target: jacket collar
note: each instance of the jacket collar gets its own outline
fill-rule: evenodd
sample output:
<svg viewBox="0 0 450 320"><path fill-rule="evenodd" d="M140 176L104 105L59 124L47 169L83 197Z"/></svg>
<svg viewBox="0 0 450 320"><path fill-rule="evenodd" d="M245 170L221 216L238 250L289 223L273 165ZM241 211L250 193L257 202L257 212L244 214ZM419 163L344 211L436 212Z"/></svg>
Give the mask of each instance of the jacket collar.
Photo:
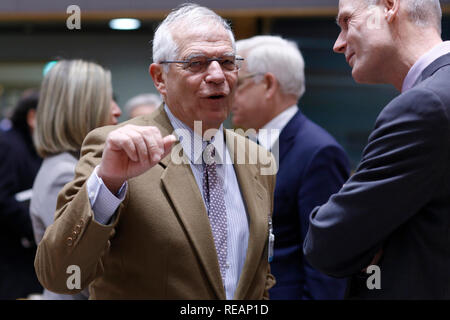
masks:
<svg viewBox="0 0 450 320"><path fill-rule="evenodd" d="M429 66L425 68L421 75L418 79L413 86L414 87L415 86L426 79L431 76L438 70L443 67L447 65L450 65L450 53L449 53L440 57L432 62Z"/></svg>

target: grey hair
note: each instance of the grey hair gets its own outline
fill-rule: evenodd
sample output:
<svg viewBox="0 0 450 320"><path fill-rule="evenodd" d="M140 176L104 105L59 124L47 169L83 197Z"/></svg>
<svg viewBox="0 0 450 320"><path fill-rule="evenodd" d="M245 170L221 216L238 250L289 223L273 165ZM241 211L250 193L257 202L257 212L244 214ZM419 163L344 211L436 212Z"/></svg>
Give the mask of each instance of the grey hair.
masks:
<svg viewBox="0 0 450 320"><path fill-rule="evenodd" d="M278 36L255 36L251 38L237 41L236 45L238 53L244 55L248 73L264 74L270 72L276 77L284 94L293 94L300 100L305 91L304 59L296 43L282 38ZM262 81L262 76L253 77L254 82Z"/></svg>
<svg viewBox="0 0 450 320"><path fill-rule="evenodd" d="M156 107L154 108L160 107L158 106L162 103L162 99L160 95L151 93L147 93L149 94L141 94L134 97L127 101L124 108L128 115L130 115L133 110L137 107L144 105L151 105Z"/></svg>
<svg viewBox="0 0 450 320"><path fill-rule="evenodd" d="M232 44L233 50L235 50L235 40L234 35L228 22L211 10L193 3L184 3L175 9L164 19L155 32L153 42L153 62L158 63L165 60L175 60L178 58L179 50L178 44L173 40L172 33L176 27L181 25L194 28L200 24L208 23L212 25L223 27L228 33ZM167 65L165 65L165 70L167 73Z"/></svg>
<svg viewBox="0 0 450 320"><path fill-rule="evenodd" d="M424 27L433 26L441 35L442 29L441 25L442 15L442 11L439 0L402 0L407 4L406 9L409 17L411 21L415 23L419 26ZM378 4L380 0L364 0L370 5L374 5Z"/></svg>

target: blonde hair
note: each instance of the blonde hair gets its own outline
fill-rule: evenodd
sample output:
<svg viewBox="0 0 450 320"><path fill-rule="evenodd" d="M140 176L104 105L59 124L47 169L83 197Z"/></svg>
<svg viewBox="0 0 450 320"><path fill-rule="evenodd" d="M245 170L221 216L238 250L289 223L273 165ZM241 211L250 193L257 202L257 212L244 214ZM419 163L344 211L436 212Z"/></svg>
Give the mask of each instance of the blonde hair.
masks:
<svg viewBox="0 0 450 320"><path fill-rule="evenodd" d="M110 108L112 96L111 73L95 63L79 60L60 60L45 76L41 86L41 93L38 105L36 119L36 129L33 136L36 149L41 157L45 157L67 151L78 152L86 135L93 129L107 124L110 117Z"/></svg>

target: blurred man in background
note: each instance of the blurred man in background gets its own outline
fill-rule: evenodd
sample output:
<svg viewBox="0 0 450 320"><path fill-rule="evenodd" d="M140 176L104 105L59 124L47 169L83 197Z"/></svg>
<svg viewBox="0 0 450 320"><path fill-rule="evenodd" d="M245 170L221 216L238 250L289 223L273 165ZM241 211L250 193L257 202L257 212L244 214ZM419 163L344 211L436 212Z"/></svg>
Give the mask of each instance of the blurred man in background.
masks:
<svg viewBox="0 0 450 320"><path fill-rule="evenodd" d="M9 130L0 132L0 224L2 228L0 235L0 299L9 299L26 298L29 294L42 292L42 288L37 280L34 270L33 263L36 250L29 212L29 204L33 182L41 163L41 159L37 154L32 142L32 135L35 125L35 115L38 102L38 91L26 91L15 108L11 120L12 126Z"/></svg>
<svg viewBox="0 0 450 320"><path fill-rule="evenodd" d="M298 109L297 102L305 92L304 63L302 56L295 43L275 36L258 36L237 42L237 53L246 59L240 72L233 110L233 125L255 130L258 142L279 157L279 170L277 174L273 219L273 226L275 237L275 248L271 269L278 283L270 290L270 299L343 299L346 281L329 277L310 266L303 256L302 245L308 228L309 214L313 208L326 202L330 195L338 191L349 175L349 162L346 154L340 145L323 129L311 121Z"/></svg>
<svg viewBox="0 0 450 320"><path fill-rule="evenodd" d="M151 94L141 94L134 97L129 100L125 105L125 110L127 114L129 119L139 116L152 113L154 111L162 104L162 100L160 95L149 93Z"/></svg>

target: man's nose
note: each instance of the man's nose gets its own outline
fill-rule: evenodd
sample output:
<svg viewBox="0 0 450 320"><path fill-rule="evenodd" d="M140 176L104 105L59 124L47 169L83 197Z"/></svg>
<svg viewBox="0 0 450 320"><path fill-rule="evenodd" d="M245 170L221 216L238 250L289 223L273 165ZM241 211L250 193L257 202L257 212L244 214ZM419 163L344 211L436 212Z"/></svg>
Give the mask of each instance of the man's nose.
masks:
<svg viewBox="0 0 450 320"><path fill-rule="evenodd" d="M341 31L334 45L333 50L334 52L339 53L345 53L346 46L346 42L345 38L342 31Z"/></svg>
<svg viewBox="0 0 450 320"><path fill-rule="evenodd" d="M225 81L225 77L224 72L219 62L217 61L211 61L207 68L207 74L206 79L205 77L206 82L212 82L216 84L220 84L224 82Z"/></svg>

